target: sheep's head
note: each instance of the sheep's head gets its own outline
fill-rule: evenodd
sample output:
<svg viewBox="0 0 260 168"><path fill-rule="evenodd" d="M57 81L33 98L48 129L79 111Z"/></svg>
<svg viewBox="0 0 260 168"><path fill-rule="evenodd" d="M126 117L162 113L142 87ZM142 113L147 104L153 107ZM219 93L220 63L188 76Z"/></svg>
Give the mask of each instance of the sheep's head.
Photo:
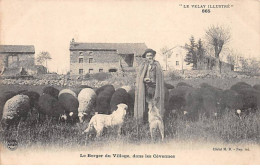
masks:
<svg viewBox="0 0 260 168"><path fill-rule="evenodd" d="M78 112L78 117L81 124L84 120L85 116L87 116L87 113L85 112Z"/></svg>
<svg viewBox="0 0 260 168"><path fill-rule="evenodd" d="M67 119L67 118L66 114L62 114L60 117L61 120L66 121Z"/></svg>
<svg viewBox="0 0 260 168"><path fill-rule="evenodd" d="M189 113L186 111L184 111L183 114L186 115Z"/></svg>

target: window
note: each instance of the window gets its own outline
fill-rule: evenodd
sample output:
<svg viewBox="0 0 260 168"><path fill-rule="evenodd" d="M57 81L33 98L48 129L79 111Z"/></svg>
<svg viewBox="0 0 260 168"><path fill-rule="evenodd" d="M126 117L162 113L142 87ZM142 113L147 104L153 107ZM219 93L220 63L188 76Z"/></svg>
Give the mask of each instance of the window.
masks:
<svg viewBox="0 0 260 168"><path fill-rule="evenodd" d="M82 56L83 54L82 50L81 52L80 50L79 55Z"/></svg>
<svg viewBox="0 0 260 168"><path fill-rule="evenodd" d="M93 58L89 58L89 63L93 63Z"/></svg>
<svg viewBox="0 0 260 168"><path fill-rule="evenodd" d="M176 66L180 65L179 64L179 61L176 61Z"/></svg>
<svg viewBox="0 0 260 168"><path fill-rule="evenodd" d="M83 58L79 58L79 63L83 63Z"/></svg>
<svg viewBox="0 0 260 168"><path fill-rule="evenodd" d="M89 72L90 74L93 73L93 69L89 69Z"/></svg>
<svg viewBox="0 0 260 168"><path fill-rule="evenodd" d="M83 69L79 69L79 75L82 75L83 73Z"/></svg>
<svg viewBox="0 0 260 168"><path fill-rule="evenodd" d="M14 55L12 55L8 57L8 63L18 62L18 56Z"/></svg>
<svg viewBox="0 0 260 168"><path fill-rule="evenodd" d="M117 69L109 69L109 72L117 72Z"/></svg>
<svg viewBox="0 0 260 168"><path fill-rule="evenodd" d="M99 69L99 72L103 72L103 69Z"/></svg>
<svg viewBox="0 0 260 168"><path fill-rule="evenodd" d="M88 55L93 55L93 53L94 52L90 51L89 50Z"/></svg>

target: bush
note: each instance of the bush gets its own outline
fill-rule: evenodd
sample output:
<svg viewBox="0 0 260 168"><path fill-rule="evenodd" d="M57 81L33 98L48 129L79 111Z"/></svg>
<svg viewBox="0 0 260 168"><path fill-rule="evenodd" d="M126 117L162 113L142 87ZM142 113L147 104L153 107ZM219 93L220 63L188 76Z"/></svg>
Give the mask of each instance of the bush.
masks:
<svg viewBox="0 0 260 168"><path fill-rule="evenodd" d="M181 79L183 78L174 72L171 72L168 74L171 80L176 80Z"/></svg>
<svg viewBox="0 0 260 168"><path fill-rule="evenodd" d="M91 75L90 77L90 74L86 73L88 74L85 74L84 79L90 79Z"/></svg>
<svg viewBox="0 0 260 168"><path fill-rule="evenodd" d="M108 73L102 72L101 73L97 73L92 75L92 78L98 80L99 81L103 81L111 77L112 75Z"/></svg>

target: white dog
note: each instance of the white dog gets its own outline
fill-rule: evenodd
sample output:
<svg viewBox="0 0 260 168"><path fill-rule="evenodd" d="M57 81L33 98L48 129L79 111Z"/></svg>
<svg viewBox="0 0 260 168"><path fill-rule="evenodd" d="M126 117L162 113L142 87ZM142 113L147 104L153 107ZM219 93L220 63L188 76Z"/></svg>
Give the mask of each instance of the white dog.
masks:
<svg viewBox="0 0 260 168"><path fill-rule="evenodd" d="M118 107L116 111L113 111L113 113L109 115L101 114L95 114L91 119L89 123L88 128L82 133L87 133L95 129L97 133L96 137L100 137L105 127L113 127L118 126L118 135L120 135L122 125L123 125L124 118L126 114L126 111L128 107L126 104L118 104L117 107Z"/></svg>
<svg viewBox="0 0 260 168"><path fill-rule="evenodd" d="M149 108L148 114L148 118L150 130L150 132L152 140L154 140L154 136L153 132L158 128L160 132L162 139L163 142L164 138L164 125L162 117L160 114L159 109L156 107L155 102L153 99L152 101L148 103L148 110Z"/></svg>

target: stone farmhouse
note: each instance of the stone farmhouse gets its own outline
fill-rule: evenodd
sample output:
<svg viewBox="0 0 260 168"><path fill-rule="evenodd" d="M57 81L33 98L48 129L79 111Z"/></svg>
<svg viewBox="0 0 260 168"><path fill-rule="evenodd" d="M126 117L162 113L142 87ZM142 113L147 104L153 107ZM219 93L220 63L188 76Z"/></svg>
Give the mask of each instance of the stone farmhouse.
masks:
<svg viewBox="0 0 260 168"><path fill-rule="evenodd" d="M70 75L82 75L90 73L109 72L114 72L123 71L134 70L138 63L138 61L143 53L147 47L145 43L83 43L75 42L73 38L70 44Z"/></svg>
<svg viewBox="0 0 260 168"><path fill-rule="evenodd" d="M29 75L34 75L40 73L46 73L47 69L41 65L35 65L35 47L32 45L0 45L0 74L4 76L11 76L20 74Z"/></svg>

